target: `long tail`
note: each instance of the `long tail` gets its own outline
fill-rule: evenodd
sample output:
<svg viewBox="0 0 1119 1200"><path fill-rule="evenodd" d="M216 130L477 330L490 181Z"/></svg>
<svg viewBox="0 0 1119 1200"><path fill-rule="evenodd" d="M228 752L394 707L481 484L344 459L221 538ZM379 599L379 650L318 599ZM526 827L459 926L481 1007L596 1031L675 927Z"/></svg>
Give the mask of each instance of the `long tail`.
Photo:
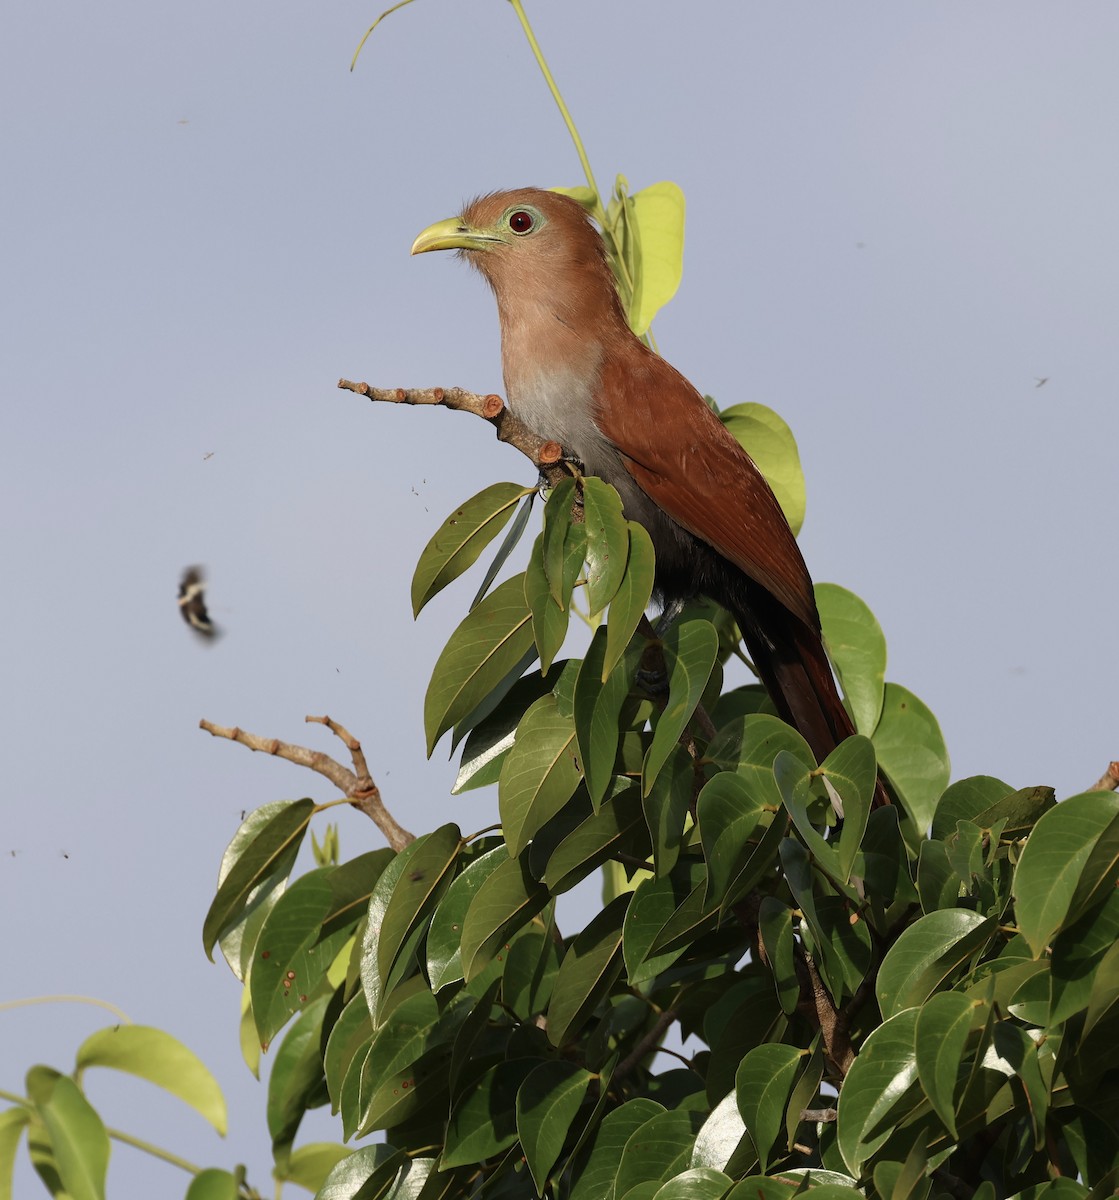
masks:
<svg viewBox="0 0 1119 1200"><path fill-rule="evenodd" d="M779 714L800 732L820 762L842 741L857 732L841 698L819 633L793 615L771 596L754 593L750 611L735 613L754 665ZM874 807L893 803L880 775L876 780Z"/></svg>

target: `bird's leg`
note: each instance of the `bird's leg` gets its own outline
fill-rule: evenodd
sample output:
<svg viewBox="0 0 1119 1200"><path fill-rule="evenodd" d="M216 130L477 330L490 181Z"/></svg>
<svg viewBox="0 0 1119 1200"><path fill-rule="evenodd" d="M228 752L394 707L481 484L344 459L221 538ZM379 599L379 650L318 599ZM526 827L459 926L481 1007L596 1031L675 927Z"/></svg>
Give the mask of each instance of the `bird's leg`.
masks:
<svg viewBox="0 0 1119 1200"><path fill-rule="evenodd" d="M658 638L663 638L668 631L679 618L687 603L686 599L678 597L666 601L655 626L655 633Z"/></svg>

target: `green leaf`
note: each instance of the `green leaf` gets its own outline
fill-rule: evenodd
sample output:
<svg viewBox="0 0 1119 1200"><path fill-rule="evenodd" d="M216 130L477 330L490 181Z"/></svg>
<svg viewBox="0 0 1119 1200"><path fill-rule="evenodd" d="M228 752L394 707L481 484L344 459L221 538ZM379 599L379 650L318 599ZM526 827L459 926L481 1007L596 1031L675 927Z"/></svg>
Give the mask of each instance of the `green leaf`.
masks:
<svg viewBox="0 0 1119 1200"><path fill-rule="evenodd" d="M815 801L811 788L815 772L809 770L798 757L786 751L781 751L774 762L773 773L781 792L784 804L806 847L816 861L835 883L839 881L840 873L838 854L833 845L825 840L815 827L808 806Z"/></svg>
<svg viewBox="0 0 1119 1200"><path fill-rule="evenodd" d="M947 784L950 771L948 755L937 720L924 703L901 685L889 683L885 689L881 718L872 738L879 765L896 789L903 807L912 819L917 830L923 835L930 825L937 801Z"/></svg>
<svg viewBox="0 0 1119 1200"><path fill-rule="evenodd" d="M1101 898L1101 889L1114 887L1119 850L1119 797L1114 793L1090 792L1067 799L1040 817L1023 850L1014 877L1015 910L1020 931L1036 957L1041 956L1053 935L1074 922L1092 902Z"/></svg>
<svg viewBox="0 0 1119 1200"><path fill-rule="evenodd" d="M766 806L751 790L743 778L730 772L720 772L707 782L699 796L696 808L701 842L707 867L706 904L719 904L726 896L732 884L750 857L754 848L749 841L760 821Z"/></svg>
<svg viewBox="0 0 1119 1200"><path fill-rule="evenodd" d="M612 1196L615 1177L623 1150L630 1137L655 1116L666 1111L663 1106L647 1098L642 1097L630 1100L606 1115L594 1136L589 1149L575 1159L578 1164L569 1200L599 1200Z"/></svg>
<svg viewBox="0 0 1119 1200"><path fill-rule="evenodd" d="M573 721L559 713L554 695L546 695L534 703L520 723L515 740L502 768L499 785L499 808L505 840L511 857L517 857L541 827L564 806L573 794L581 779L576 753L575 727Z"/></svg>
<svg viewBox="0 0 1119 1200"><path fill-rule="evenodd" d="M306 798L281 806L259 829L247 844L237 835L230 847L237 846L241 851L235 861L230 862L204 920L203 933L204 948L208 957L213 960L212 950L216 942L230 927L243 920L259 895L257 889L268 890L277 878L284 879L289 874L305 834L315 806L313 800Z"/></svg>
<svg viewBox="0 0 1119 1200"><path fill-rule="evenodd" d="M734 1081L738 1109L759 1157L763 1174L768 1171L771 1153L785 1123L785 1112L798 1071L806 1052L794 1046L769 1042L751 1049L741 1061Z"/></svg>
<svg viewBox="0 0 1119 1200"><path fill-rule="evenodd" d="M678 744L670 753L648 794L642 800L644 814L652 845L655 870L658 878L670 872L678 860L684 836L684 828L693 794L693 789L698 783L695 762L684 747Z"/></svg>
<svg viewBox="0 0 1119 1200"><path fill-rule="evenodd" d="M921 1102L921 1094L916 1085L915 1033L918 1010L910 1007L889 1019L870 1033L844 1080L838 1103L837 1143L844 1162L855 1177L861 1175L865 1164L895 1131L896 1126Z"/></svg>
<svg viewBox="0 0 1119 1200"><path fill-rule="evenodd" d="M504 845L498 846L474 859L451 883L433 915L426 943L428 975L432 993L437 992L446 985L462 979L461 938L467 910L483 884L503 862L508 861L508 853Z"/></svg>
<svg viewBox="0 0 1119 1200"><path fill-rule="evenodd" d="M429 756L442 734L468 716L529 652L533 644L531 617L525 601L524 577L521 573L505 581L479 604L459 625L444 648L435 666L426 696L424 718Z"/></svg>
<svg viewBox="0 0 1119 1200"><path fill-rule="evenodd" d="M383 1194L407 1160L403 1151L384 1143L363 1147L340 1160L330 1171L314 1200L369 1200Z"/></svg>
<svg viewBox="0 0 1119 1200"><path fill-rule="evenodd" d="M470 605L470 609L475 608L488 592L493 582L520 541L528 525L533 506L538 494L535 488L525 496L515 517L485 573L482 581Z"/></svg>
<svg viewBox="0 0 1119 1200"><path fill-rule="evenodd" d="M46 1067L36 1066L27 1073L27 1091L46 1130L55 1167L68 1200L104 1200L110 1147L108 1135L97 1113L73 1080Z"/></svg>
<svg viewBox="0 0 1119 1200"><path fill-rule="evenodd" d="M534 672L518 680L491 712L471 728L462 751L459 772L451 792L458 794L497 782L505 756L514 743L516 729L528 708L540 697L552 692L561 674L564 663L553 664L546 673Z"/></svg>
<svg viewBox="0 0 1119 1200"><path fill-rule="evenodd" d="M254 1019L261 1047L266 1049L274 1036L290 1017L325 990L332 990L326 975L327 970L349 938L358 919L356 913L347 925L331 928L329 918L334 909L335 897L330 878L335 868L318 868L301 877L284 893L268 915L258 939L249 984Z"/></svg>
<svg viewBox="0 0 1119 1200"><path fill-rule="evenodd" d="M937 803L932 826L932 838L943 841L956 831L958 820L970 820L1012 792L1011 786L991 776L972 776L955 782L948 786Z"/></svg>
<svg viewBox="0 0 1119 1200"><path fill-rule="evenodd" d="M923 1003L987 944L997 927L996 918L985 918L966 909L945 909L922 916L902 932L883 959L876 983L876 992L883 1017L889 1019L903 1010Z"/></svg>
<svg viewBox="0 0 1119 1200"><path fill-rule="evenodd" d="M697 1135L689 1166L714 1168L720 1171L728 1170L728 1165L743 1145L753 1148L737 1105L737 1097L732 1090L713 1109Z"/></svg>
<svg viewBox="0 0 1119 1200"><path fill-rule="evenodd" d="M192 1180L186 1193L185 1200L238 1200L239 1188L237 1177L228 1171L216 1168L208 1168L198 1173Z"/></svg>
<svg viewBox="0 0 1119 1200"><path fill-rule="evenodd" d="M803 524L806 508L806 492L804 476L795 440L789 426L777 413L764 405L750 402L732 406L720 413L720 417L760 470L773 491L794 534L798 534Z"/></svg>
<svg viewBox="0 0 1119 1200"><path fill-rule="evenodd" d="M837 793L842 804L843 826L840 833L837 854L841 883L849 882L855 861L862 845L872 804L877 772L877 767L873 744L868 738L856 735L848 738L829 754L817 771Z"/></svg>
<svg viewBox="0 0 1119 1200"><path fill-rule="evenodd" d="M623 785L617 793L606 800L597 813L590 813L565 836L550 854L543 875L544 881L552 893L557 895L568 890L605 862L624 843L633 854L644 853L644 847L629 845L640 832L641 819L640 790L636 785Z"/></svg>
<svg viewBox="0 0 1119 1200"><path fill-rule="evenodd" d="M477 977L516 930L528 924L549 900L548 888L532 878L523 857L519 859L505 859L482 884L467 911L461 938L461 958L467 982Z"/></svg>
<svg viewBox="0 0 1119 1200"><path fill-rule="evenodd" d="M693 1167L674 1176L662 1185L655 1193L654 1200L719 1200L732 1185L732 1179L719 1170L706 1167Z"/></svg>
<svg viewBox="0 0 1119 1200"><path fill-rule="evenodd" d="M631 642L628 652L604 683L603 672L608 636L608 628L600 626L595 633L579 671L574 695L574 720L580 760L592 806L597 810L610 787L621 734L619 721L643 647L637 639Z"/></svg>
<svg viewBox="0 0 1119 1200"><path fill-rule="evenodd" d="M284 1181L293 1183L313 1193L318 1193L333 1168L352 1152L346 1146L338 1143L307 1143L294 1150L291 1154L283 1176Z"/></svg>
<svg viewBox="0 0 1119 1200"><path fill-rule="evenodd" d="M525 600L532 617L532 631L540 661L540 672L547 672L565 640L568 629L568 610L556 603L543 563L543 534L540 534L530 555L524 577ZM565 579L564 596L570 596L571 590ZM574 569L576 574L582 564L581 557Z"/></svg>
<svg viewBox="0 0 1119 1200"><path fill-rule="evenodd" d="M634 892L624 925L623 952L629 986L636 987L654 978L679 958L687 947L682 946L661 955L652 955L651 951L658 937L680 906L703 881L700 865L695 864L690 872L680 871L658 879L643 879Z"/></svg>
<svg viewBox="0 0 1119 1200"><path fill-rule="evenodd" d="M506 1149L517 1141L516 1100L520 1086L541 1061L536 1058L520 1058L500 1063L488 1070L466 1090L451 1112L440 1166L444 1169L457 1166L478 1164Z"/></svg>
<svg viewBox="0 0 1119 1200"><path fill-rule="evenodd" d="M316 1104L315 1098L324 1083L321 1049L323 1019L331 996L323 995L303 1011L282 1042L268 1079L267 1123L272 1142L274 1161L281 1172L286 1169L291 1147L305 1112Z"/></svg>
<svg viewBox="0 0 1119 1200"><path fill-rule="evenodd" d="M560 609L566 612L569 605L572 585L570 571L572 557L577 557L576 572L583 562L586 546L586 532L583 524L572 524L572 507L576 498L576 482L574 478L564 478L551 492L545 505L542 550L542 560L553 598Z"/></svg>
<svg viewBox="0 0 1119 1200"><path fill-rule="evenodd" d="M776 992L783 1011L789 1016L795 1012L800 999L800 987L795 968L793 917L792 910L776 897L768 896L762 899L758 915L759 930L764 948L766 963L773 977Z"/></svg>
<svg viewBox="0 0 1119 1200"><path fill-rule="evenodd" d="M374 906L371 898L366 954L375 944L376 965L382 988L382 1004L393 968L414 931L426 924L454 878L462 843L461 831L455 823L449 823L428 834L418 838L406 848L407 857L406 868L394 881L382 914L374 929ZM375 895L388 872L378 882Z"/></svg>
<svg viewBox="0 0 1119 1200"><path fill-rule="evenodd" d="M593 918L586 928L573 938L562 959L548 1009L547 1034L552 1045L559 1047L577 1033L601 998L609 991L621 968L622 926L631 895L627 894L615 899Z"/></svg>
<svg viewBox="0 0 1119 1200"><path fill-rule="evenodd" d="M576 1117L593 1077L589 1072L568 1061L543 1062L531 1072L520 1086L516 1099L516 1115L518 1136L538 1194L543 1196L548 1177L559 1158L569 1131Z"/></svg>
<svg viewBox="0 0 1119 1200"><path fill-rule="evenodd" d="M536 490L507 482L491 485L456 509L437 530L421 554L413 578L411 590L413 613L416 617L430 599L475 563L483 550L504 527L520 500Z"/></svg>
<svg viewBox="0 0 1119 1200"><path fill-rule="evenodd" d="M815 595L822 626L825 645L839 680L859 733L872 736L881 716L885 688L886 642L882 629L868 606L855 594L834 583L815 584Z"/></svg>
<svg viewBox="0 0 1119 1200"><path fill-rule="evenodd" d="M614 598L624 578L629 548L628 525L623 516L620 496L612 486L594 477L587 477L583 483L584 527L586 532L587 602L591 617L602 612Z"/></svg>
<svg viewBox="0 0 1119 1200"><path fill-rule="evenodd" d="M773 765L780 751L787 751L811 769L815 764L815 759L803 737L783 720L765 713L751 713L731 720L719 730L707 749L707 759L720 769L734 771L743 778L751 793L773 808L782 808L783 799L773 774Z"/></svg>
<svg viewBox="0 0 1119 1200"><path fill-rule="evenodd" d="M963 1058L976 1013L976 1005L961 993L952 991L935 994L921 1006L917 1018L915 1037L916 1064L921 1086L953 1139L957 1138L955 1107L958 1080L967 1080L963 1068Z"/></svg>
<svg viewBox="0 0 1119 1200"><path fill-rule="evenodd" d="M711 623L701 620L690 620L676 623L665 636L663 646L668 682L668 699L656 725L653 740L645 759L642 778L643 794L648 795L661 769L693 716L715 664L718 651L718 635Z"/></svg>
<svg viewBox="0 0 1119 1200"><path fill-rule="evenodd" d="M431 1072L421 1069L421 1061L428 1052L441 1046L440 1065L444 1067L450 1056L450 1038L466 1016L466 1006L452 1006L442 1024L438 1006L430 991L420 988L393 1008L375 1034L362 1066L360 1084L361 1129L368 1130L395 1124L425 1103L425 1085L431 1079L433 1092L445 1093L447 1080L445 1068L432 1080Z"/></svg>
<svg viewBox="0 0 1119 1200"><path fill-rule="evenodd" d="M324 1070L333 1112L340 1112L343 1104L344 1081L356 1058L359 1064L364 1058L372 1039L374 1029L364 991L358 991L344 1007L329 1034L323 1060ZM356 1118L344 1133L349 1137L357 1127Z"/></svg>
<svg viewBox="0 0 1119 1200"><path fill-rule="evenodd" d="M76 1055L76 1071L83 1072L90 1067L106 1067L132 1074L145 1079L180 1099L193 1108L223 1137L227 1130L227 1110L221 1090L215 1078L197 1056L179 1041L161 1029L135 1025L115 1025L95 1032L82 1043Z"/></svg>
<svg viewBox="0 0 1119 1200"><path fill-rule="evenodd" d="M650 601L655 577L655 554L651 539L645 529L634 521L627 521L629 549L625 574L609 607L606 648L601 678L605 682L622 658Z"/></svg>
<svg viewBox="0 0 1119 1200"><path fill-rule="evenodd" d="M630 1135L622 1152L615 1180L615 1197L622 1197L639 1184L650 1182L662 1183L686 1167L693 1149L699 1120L698 1115L682 1109L657 1114Z"/></svg>
<svg viewBox="0 0 1119 1200"><path fill-rule="evenodd" d="M31 1119L27 1109L19 1105L0 1113L0 1200L12 1200L12 1179L14 1171L15 1158L22 1132Z"/></svg>
<svg viewBox="0 0 1119 1200"><path fill-rule="evenodd" d="M648 186L627 199L627 210L639 267L633 280L633 292L629 306L629 322L634 334L644 336L657 312L675 295L682 277L685 215L685 197L678 185L669 180Z"/></svg>

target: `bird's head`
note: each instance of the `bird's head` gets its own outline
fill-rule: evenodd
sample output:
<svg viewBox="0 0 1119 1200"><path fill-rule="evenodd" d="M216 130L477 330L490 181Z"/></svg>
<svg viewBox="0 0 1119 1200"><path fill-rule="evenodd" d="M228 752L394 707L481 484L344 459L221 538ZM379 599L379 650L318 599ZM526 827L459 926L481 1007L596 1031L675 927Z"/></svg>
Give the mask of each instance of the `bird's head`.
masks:
<svg viewBox="0 0 1119 1200"><path fill-rule="evenodd" d="M603 241L578 202L558 193L532 187L488 194L472 201L459 216L432 224L417 237L410 251L413 255L435 250L455 250L488 279L501 305L528 305L547 296L562 309L588 316L601 307L622 316Z"/></svg>

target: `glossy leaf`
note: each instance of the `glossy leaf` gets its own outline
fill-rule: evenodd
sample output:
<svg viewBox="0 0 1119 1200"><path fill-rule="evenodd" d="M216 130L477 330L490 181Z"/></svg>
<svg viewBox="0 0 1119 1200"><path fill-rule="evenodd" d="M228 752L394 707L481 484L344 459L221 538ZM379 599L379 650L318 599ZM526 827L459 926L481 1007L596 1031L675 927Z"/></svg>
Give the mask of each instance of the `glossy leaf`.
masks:
<svg viewBox="0 0 1119 1200"><path fill-rule="evenodd" d="M535 487L524 496L516 515L488 567L480 585L470 605L471 609L475 608L488 592L492 584L523 536L528 524L537 495Z"/></svg>
<svg viewBox="0 0 1119 1200"><path fill-rule="evenodd" d="M1013 880L1019 928L1036 957L1041 955L1056 931L1076 920L1101 889L1114 886L1119 855L1119 794L1092 791L1066 800L1041 817L1025 845Z"/></svg>
<svg viewBox="0 0 1119 1200"><path fill-rule="evenodd" d="M440 1164L444 1169L454 1166L476 1164L499 1153L517 1141L516 1100L520 1086L541 1061L534 1058L521 1058L499 1063L485 1072L464 1094L452 1111L447 1128L445 1145Z"/></svg>
<svg viewBox="0 0 1119 1200"><path fill-rule="evenodd" d="M728 772L721 772L713 777L702 789L696 807L702 847L707 868L707 904L719 904L724 899L743 866L748 862L754 848L749 841L758 825L765 807L741 776Z"/></svg>
<svg viewBox="0 0 1119 1200"><path fill-rule="evenodd" d="M553 1046L560 1046L576 1033L589 1017L594 1007L610 988L621 968L622 924L631 897L625 895L615 899L593 918L583 931L576 935L568 947L561 962L548 1009L547 1035Z"/></svg>
<svg viewBox="0 0 1119 1200"><path fill-rule="evenodd" d="M751 402L732 406L721 413L721 418L769 483L794 533L798 534L803 524L806 510L806 487L795 439L790 428L778 414L764 405Z"/></svg>
<svg viewBox="0 0 1119 1200"><path fill-rule="evenodd" d="M901 933L884 958L877 977L876 992L883 1016L887 1019L912 1006L921 1004L937 990L979 950L985 945L995 931L997 922L965 909L939 911L922 916Z"/></svg>
<svg viewBox="0 0 1119 1200"><path fill-rule="evenodd" d="M679 621L665 635L663 645L668 681L668 698L657 722L652 743L646 756L642 777L643 794L648 795L660 771L694 714L715 663L718 650L718 636L713 626L706 620Z"/></svg>
<svg viewBox="0 0 1119 1200"><path fill-rule="evenodd" d="M382 1195L406 1161L404 1152L384 1143L360 1148L338 1162L330 1171L314 1200L364 1200Z"/></svg>
<svg viewBox="0 0 1119 1200"><path fill-rule="evenodd" d="M708 1167L721 1171L725 1170L742 1145L753 1147L738 1108L736 1095L732 1090L712 1110L697 1135L689 1166L694 1167Z"/></svg>
<svg viewBox="0 0 1119 1200"><path fill-rule="evenodd" d="M119 1024L96 1031L81 1044L76 1057L76 1068L80 1073L91 1067L105 1067L129 1073L152 1083L180 1099L193 1108L223 1137L227 1129L227 1113L224 1098L216 1079L197 1055L172 1036L160 1029L144 1026Z"/></svg>
<svg viewBox="0 0 1119 1200"><path fill-rule="evenodd" d="M358 919L355 914L349 926L341 926L326 932L327 923L334 906L334 894L330 882L331 868L319 868L302 876L282 895L267 917L258 939L249 985L253 1014L260 1043L264 1049L290 1017L330 986L326 978L327 969L349 938Z"/></svg>
<svg viewBox="0 0 1119 1200"><path fill-rule="evenodd" d="M694 1167L677 1174L661 1185L654 1195L654 1200L719 1200L730 1187L733 1181L720 1170L707 1167Z"/></svg>
<svg viewBox="0 0 1119 1200"><path fill-rule="evenodd" d="M427 544L418 561L411 587L413 613L416 617L429 600L472 565L484 549L507 523L521 499L535 491L518 484L506 482L491 485L456 509L442 524Z"/></svg>
<svg viewBox="0 0 1119 1200"><path fill-rule="evenodd" d="M236 836L233 843L241 851L234 861L230 861L205 918L203 928L204 949L211 960L214 943L234 924L242 920L259 895L257 888L267 890L273 880L287 878L303 839L315 806L311 799L303 799L279 807L258 830L253 823L253 836L246 842Z"/></svg>
<svg viewBox="0 0 1119 1200"><path fill-rule="evenodd" d="M532 672L516 682L489 713L469 730L461 755L459 772L451 792L458 794L497 782L505 758L514 743L516 730L523 716L535 701L555 688L564 664L556 663L546 673Z"/></svg>
<svg viewBox="0 0 1119 1200"><path fill-rule="evenodd" d="M933 996L922 1006L917 1017L915 1036L916 1064L921 1085L937 1113L954 1139L957 1135L955 1105L957 1086L963 1065L963 1058L976 1012L974 1003L959 992L945 992Z"/></svg>
<svg viewBox="0 0 1119 1200"><path fill-rule="evenodd" d="M886 684L881 718L872 738L879 765L899 792L899 799L921 834L930 826L937 801L947 784L950 770L947 750L937 721L927 706L909 691L897 684Z"/></svg>
<svg viewBox="0 0 1119 1200"><path fill-rule="evenodd" d="M587 602L591 616L601 613L615 597L624 576L629 548L628 526L622 514L621 499L614 488L600 479L588 476L583 483L584 523L586 534Z"/></svg>
<svg viewBox="0 0 1119 1200"><path fill-rule="evenodd" d="M432 992L436 992L448 984L462 979L461 940L466 913L482 885L502 863L508 860L508 852L502 844L474 859L451 883L440 901L432 919L427 939L427 967Z"/></svg>
<svg viewBox="0 0 1119 1200"><path fill-rule="evenodd" d="M406 848L407 855L406 868L396 879L375 928L371 903L366 945L371 949L375 940L376 967L382 987L382 1000L392 970L410 935L419 927L427 922L453 879L462 845L461 832L456 824L449 823L417 839Z"/></svg>
<svg viewBox="0 0 1119 1200"><path fill-rule="evenodd" d="M655 575L655 555L652 542L644 527L633 521L627 521L629 547L625 574L609 607L606 645L601 678L604 683L618 665L650 601Z"/></svg>
<svg viewBox="0 0 1119 1200"><path fill-rule="evenodd" d="M896 1125L912 1112L921 1099L916 1084L915 1032L918 1010L910 1008L887 1020L869 1035L847 1074L838 1102L837 1144L844 1161L854 1177L862 1174L863 1166L893 1133Z"/></svg>
<svg viewBox="0 0 1119 1200"><path fill-rule="evenodd" d="M540 662L540 672L547 672L565 640L568 629L568 610L556 603L543 563L543 534L541 533L530 556L524 575L525 602L531 614L533 636ZM564 593L570 595L570 589L565 582Z"/></svg>
<svg viewBox="0 0 1119 1200"><path fill-rule="evenodd" d="M570 599L568 560L573 550L577 552L580 566L585 555L586 533L582 524L572 524L572 507L576 500L576 482L574 478L563 478L549 494L544 511L544 527L542 537L542 560L553 598L560 609L566 612Z"/></svg>
<svg viewBox="0 0 1119 1200"><path fill-rule="evenodd" d="M635 850L631 843L640 833L642 818L639 786L629 785L623 787L604 802L598 813L589 813L559 843L549 855L543 881L554 894L559 894L569 889L601 865L624 844Z"/></svg>
<svg viewBox="0 0 1119 1200"><path fill-rule="evenodd" d="M642 1183L662 1183L686 1167L693 1148L698 1124L695 1114L682 1109L659 1113L639 1127L628 1139L622 1152L615 1177L615 1196L624 1196L633 1188Z"/></svg>
<svg viewBox="0 0 1119 1200"><path fill-rule="evenodd" d="M650 836L656 874L661 877L672 870L678 860L684 836L684 828L694 790L703 780L697 777L695 762L683 746L677 745L671 751L656 780L642 800L643 811Z"/></svg>
<svg viewBox="0 0 1119 1200"><path fill-rule="evenodd" d="M815 585L815 595L828 655L834 667L859 733L869 737L874 733L881 715L885 688L886 642L882 629L868 606L855 594L835 584L825 583Z"/></svg>
<svg viewBox="0 0 1119 1200"><path fill-rule="evenodd" d="M528 924L550 899L546 887L532 878L523 859L505 859L483 883L467 910L461 938L461 957L465 978L469 981L479 975L515 931Z"/></svg>
<svg viewBox="0 0 1119 1200"><path fill-rule="evenodd" d="M559 713L555 698L549 694L535 702L518 726L515 742L502 767L499 786L499 807L504 835L511 856L516 857L545 823L560 810L573 794L581 779L577 755L575 728L573 721Z"/></svg>
<svg viewBox="0 0 1119 1200"><path fill-rule="evenodd" d="M524 597L524 578L522 573L505 581L480 603L458 626L439 656L426 694L424 718L429 756L442 734L468 716L491 691L526 656L533 644L531 617Z"/></svg>
<svg viewBox="0 0 1119 1200"><path fill-rule="evenodd" d="M569 1200L601 1200L612 1195L616 1172L623 1151L630 1137L655 1116L666 1111L663 1106L647 1098L642 1097L630 1100L606 1115L587 1150L576 1160L579 1164Z"/></svg>
<svg viewBox="0 0 1119 1200"><path fill-rule="evenodd" d="M743 1058L736 1073L735 1088L738 1109L759 1157L763 1173L767 1171L771 1153L784 1126L786 1107L805 1052L796 1047L777 1043L769 1043L750 1050Z"/></svg>
<svg viewBox="0 0 1119 1200"><path fill-rule="evenodd" d="M304 1010L284 1038L276 1055L268 1081L267 1124L271 1138L274 1162L281 1173L286 1170L292 1144L306 1110L314 1106L323 1083L323 1068L321 1050L323 1019L331 997L323 995Z"/></svg>
<svg viewBox="0 0 1119 1200"><path fill-rule="evenodd" d="M621 734L619 721L643 647L638 641L631 642L630 648L604 683L603 673L608 637L608 628L601 626L596 631L581 665L575 687L574 706L574 721L579 753L579 760L593 807L597 810L611 783Z"/></svg>
<svg viewBox="0 0 1119 1200"><path fill-rule="evenodd" d="M593 1078L589 1072L568 1061L543 1062L531 1072L520 1086L516 1099L516 1119L518 1136L538 1194L543 1195L548 1177L558 1160L568 1134Z"/></svg>
<svg viewBox="0 0 1119 1200"><path fill-rule="evenodd" d="M849 882L854 865L863 841L872 804L876 779L876 759L873 745L867 737L855 736L847 739L828 755L819 768L819 773L838 794L843 809L843 824L838 841L837 855L841 883Z"/></svg>

